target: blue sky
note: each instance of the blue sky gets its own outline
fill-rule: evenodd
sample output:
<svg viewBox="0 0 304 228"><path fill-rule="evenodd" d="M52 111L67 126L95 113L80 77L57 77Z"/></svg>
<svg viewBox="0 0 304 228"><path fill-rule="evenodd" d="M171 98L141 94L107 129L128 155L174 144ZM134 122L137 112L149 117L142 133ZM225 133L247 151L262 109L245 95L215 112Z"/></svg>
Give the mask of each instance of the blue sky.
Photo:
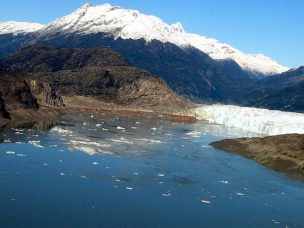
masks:
<svg viewBox="0 0 304 228"><path fill-rule="evenodd" d="M136 9L143 13L158 16L168 23L174 23L178 21L182 23L186 31L214 38L231 45L247 53L262 53L269 56L284 65L291 67L297 67L304 64L304 0L298 0L195 0L164 0L160 1L152 0L109 0L105 1L101 0L50 0L46 1L40 0L1 0L0 17L0 21L6 21L10 20L47 23L57 18L72 12L84 3L89 2L96 4L108 3L121 6L125 8Z"/></svg>

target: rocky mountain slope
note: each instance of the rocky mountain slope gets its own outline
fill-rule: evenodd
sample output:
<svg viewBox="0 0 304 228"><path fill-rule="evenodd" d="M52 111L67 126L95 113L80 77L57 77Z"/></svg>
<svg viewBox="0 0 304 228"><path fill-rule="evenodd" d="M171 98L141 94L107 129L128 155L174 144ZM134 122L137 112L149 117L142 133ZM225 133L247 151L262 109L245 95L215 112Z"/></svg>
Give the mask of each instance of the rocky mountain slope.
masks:
<svg viewBox="0 0 304 228"><path fill-rule="evenodd" d="M173 90L179 94L196 101L213 102L240 103L242 98L239 94L239 90L246 86L254 81L234 62L221 62L215 61L205 54L194 48L181 49L175 45L168 43L164 44L158 41L153 41L147 44L144 40L139 41L119 39L115 40L105 37L105 34L99 34L85 36L69 35L48 40L41 43L57 47L65 47L72 48L75 46L84 48L101 47L111 47L123 54L131 65L147 70L153 74L157 75L164 79ZM19 61L20 56L15 52L13 55L5 59L3 63L9 65ZM25 52L20 52L21 56Z"/></svg>
<svg viewBox="0 0 304 228"><path fill-rule="evenodd" d="M162 79L154 76L148 72L131 66L127 62L122 55L110 49L70 49L64 48L60 49L42 46L33 46L24 49L10 56L1 63L0 67L10 71L31 73L32 80L41 81L46 81L57 91L66 96L90 96L108 102L113 102L118 105L124 105L133 106L141 108L154 108L166 110L173 109L182 109L192 106L189 102L175 94L166 84Z"/></svg>
<svg viewBox="0 0 304 228"><path fill-rule="evenodd" d="M14 112L18 111L22 112L22 110L38 110L39 107L44 106L55 106L59 107L63 106L62 100L58 94L45 82L37 82L32 80L28 80L26 75L20 74L4 71L0 71L0 115L2 118L11 119Z"/></svg>
<svg viewBox="0 0 304 228"><path fill-rule="evenodd" d="M303 66L297 69L291 70L285 73L271 77L266 78L262 80L256 82L253 87L247 95L247 100L245 104L251 106L290 111L304 112L304 102L303 104L304 96L304 68Z"/></svg>

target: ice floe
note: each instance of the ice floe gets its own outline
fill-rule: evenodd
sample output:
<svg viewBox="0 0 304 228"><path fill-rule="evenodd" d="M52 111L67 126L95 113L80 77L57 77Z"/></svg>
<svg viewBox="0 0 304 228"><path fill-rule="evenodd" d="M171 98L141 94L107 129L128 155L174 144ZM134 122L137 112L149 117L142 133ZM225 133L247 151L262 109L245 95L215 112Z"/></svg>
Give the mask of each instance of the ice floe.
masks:
<svg viewBox="0 0 304 228"><path fill-rule="evenodd" d="M21 157L27 157L27 155L18 153L17 155L16 153L16 156Z"/></svg>
<svg viewBox="0 0 304 228"><path fill-rule="evenodd" d="M118 139L111 139L112 142L126 144L134 144L134 142L132 141L128 141L126 138L122 137Z"/></svg>
<svg viewBox="0 0 304 228"><path fill-rule="evenodd" d="M206 200L201 200L202 203L207 204L211 204L211 202Z"/></svg>
<svg viewBox="0 0 304 228"><path fill-rule="evenodd" d="M72 134L73 132L69 130L61 128L57 126L53 128L49 131L55 132L61 134Z"/></svg>

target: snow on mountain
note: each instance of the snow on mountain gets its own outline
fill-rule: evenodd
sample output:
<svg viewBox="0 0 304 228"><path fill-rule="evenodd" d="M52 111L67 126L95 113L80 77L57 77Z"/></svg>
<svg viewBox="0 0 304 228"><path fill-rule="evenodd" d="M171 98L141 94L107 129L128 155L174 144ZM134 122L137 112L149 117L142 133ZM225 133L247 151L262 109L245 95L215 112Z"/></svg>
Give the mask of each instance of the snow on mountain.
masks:
<svg viewBox="0 0 304 228"><path fill-rule="evenodd" d="M193 46L204 52L214 59L219 60L231 59L238 63L244 70L250 71L254 73L261 73L267 75L272 75L281 73L288 70L290 68L282 66L270 58L261 54L246 54L228 45L211 38L208 38L194 34L185 33L184 35L186 40Z"/></svg>
<svg viewBox="0 0 304 228"><path fill-rule="evenodd" d="M245 130L256 133L267 135L279 135L284 134L295 133L304 134L304 114L288 112L276 111L264 109L242 107L227 105L206 105L200 107L193 110L198 119L208 121L209 123L218 124Z"/></svg>
<svg viewBox="0 0 304 228"><path fill-rule="evenodd" d="M164 22L160 19L154 16L145 15L135 10L128 10L113 6L109 4L105 4L96 6L87 3L72 13L64 17L58 19L45 26L39 33L41 36L62 33L68 34L69 33L88 34L102 32L114 37L116 39L119 37L125 39L144 39L148 42L154 39L164 42L169 42L177 45L181 47L194 47L204 52L214 59L219 60L231 59L235 61L244 69L251 72L259 74L271 75L281 73L288 70L288 68L280 65L268 57L261 55L250 55L243 53L232 47L226 44L220 43L219 41L194 34L186 33L180 23L169 25ZM38 24L25 24L21 23L14 26L3 27L3 23L0 28L0 34L10 31L15 33L38 30L43 26Z"/></svg>
<svg viewBox="0 0 304 228"><path fill-rule="evenodd" d="M18 22L14 21L10 21L8 22L0 22L0 34L12 34L16 35L19 34L23 34L37 31L44 27L44 25L36 23Z"/></svg>

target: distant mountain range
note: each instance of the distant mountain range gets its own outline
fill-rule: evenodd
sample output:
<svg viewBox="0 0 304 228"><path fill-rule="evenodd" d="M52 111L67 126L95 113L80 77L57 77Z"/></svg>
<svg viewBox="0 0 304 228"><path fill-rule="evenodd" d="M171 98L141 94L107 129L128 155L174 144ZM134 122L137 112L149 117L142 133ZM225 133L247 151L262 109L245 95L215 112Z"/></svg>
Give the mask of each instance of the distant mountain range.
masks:
<svg viewBox="0 0 304 228"><path fill-rule="evenodd" d="M39 44L62 48L111 48L122 54L131 65L148 71L163 78L173 90L195 102L236 104L295 111L303 111L304 109L298 101L303 94L301 84L294 78L302 78L301 69L291 70L260 54L256 55L248 55L226 44L222 44L216 40L193 34L186 33L180 23L169 25L157 17L144 15L135 10L128 10L106 4L97 6L85 4L73 13L45 25L27 23L11 22L0 23L0 55L3 59L0 64L3 69L15 70L22 65L22 70L26 70L26 64L33 64L34 59L28 59L19 52L9 56L11 54L25 47ZM285 80L291 73L293 79ZM277 88L275 84L281 84ZM286 94L283 98L280 94Z"/></svg>

